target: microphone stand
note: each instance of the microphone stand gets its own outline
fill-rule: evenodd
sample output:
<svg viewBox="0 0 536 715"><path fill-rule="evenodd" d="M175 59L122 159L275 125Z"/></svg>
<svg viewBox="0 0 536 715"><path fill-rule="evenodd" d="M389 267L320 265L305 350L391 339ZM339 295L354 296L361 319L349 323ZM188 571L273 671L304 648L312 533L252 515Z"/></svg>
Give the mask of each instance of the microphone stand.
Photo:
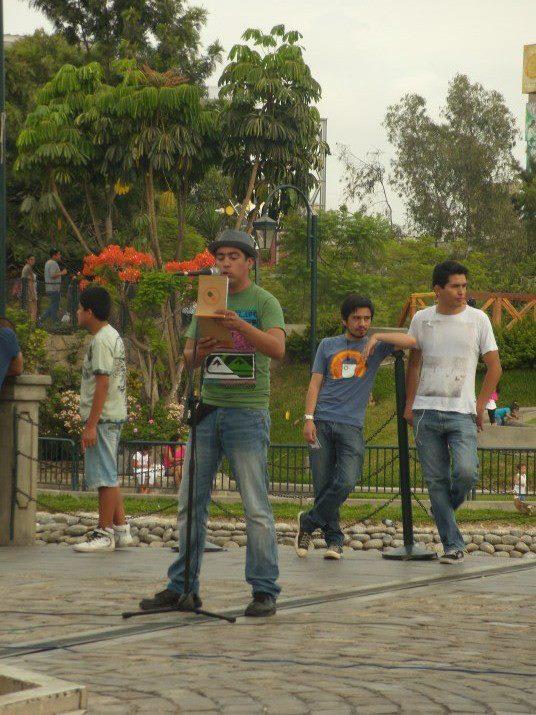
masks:
<svg viewBox="0 0 536 715"><path fill-rule="evenodd" d="M196 322L196 334L194 340L194 346L191 364L188 368L188 393L186 401L188 412L191 416L190 443L190 456L188 466L188 489L185 558L184 579L184 592L180 597L177 606L166 606L149 610L128 611L122 613L123 619L140 616L174 612L189 612L222 620L232 623L236 623L236 618L198 608L194 604L194 594L191 590L191 567L190 563L193 517L194 483L197 472L197 435L198 413L197 408L199 404L195 390L195 366L197 354L198 326ZM199 516L196 511L196 525Z"/></svg>

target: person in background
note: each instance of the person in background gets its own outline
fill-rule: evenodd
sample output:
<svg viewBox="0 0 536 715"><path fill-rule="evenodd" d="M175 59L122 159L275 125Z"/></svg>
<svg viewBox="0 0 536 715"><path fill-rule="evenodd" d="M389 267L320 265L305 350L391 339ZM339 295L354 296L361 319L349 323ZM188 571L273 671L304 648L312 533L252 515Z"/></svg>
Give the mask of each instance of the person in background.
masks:
<svg viewBox="0 0 536 715"><path fill-rule="evenodd" d="M118 332L108 323L111 307L111 299L107 290L99 286L90 286L80 296L80 302L77 313L78 325L93 335L83 362L79 411L84 427L81 440L85 455L84 464L85 485L89 490L98 490L99 512L98 528L91 532L87 541L75 545L74 550L78 552L112 551L119 546L129 546L132 542L130 527L126 522L123 500L119 485L117 462L119 442L122 426L127 417L126 390L126 363L124 343Z"/></svg>
<svg viewBox="0 0 536 715"><path fill-rule="evenodd" d="M173 476L174 483L176 487L179 487L182 479L182 471L185 452L185 446L180 444L169 444L164 447L162 463L165 468L167 476ZM180 440L180 435L177 435L174 441L176 442Z"/></svg>
<svg viewBox="0 0 536 715"><path fill-rule="evenodd" d="M15 333L13 324L7 318L0 318L0 387L2 386L6 376L13 376L20 375L23 371L23 359L19 344Z"/></svg>
<svg viewBox="0 0 536 715"><path fill-rule="evenodd" d="M29 255L23 268L21 273L22 285L22 294L26 301L26 306L29 318L31 323L36 323L38 315L37 282L36 275L34 271L34 267L36 259L34 255Z"/></svg>
<svg viewBox="0 0 536 715"><path fill-rule="evenodd" d="M54 248L50 250L50 257L45 264L44 272L45 290L46 294L49 299L49 305L39 320L40 324L48 318L54 323L58 322L58 314L60 301L61 281L62 276L67 274L67 269L60 269L58 261L61 261L61 253L58 249Z"/></svg>
<svg viewBox="0 0 536 715"><path fill-rule="evenodd" d="M488 413L490 424L494 427L496 424L496 420L495 415L497 406L497 402L499 398L499 390L495 390L491 395L486 405L486 409Z"/></svg>
<svg viewBox="0 0 536 715"><path fill-rule="evenodd" d="M500 426L515 426L520 424L519 404L514 401L510 407L497 408L495 412L496 423Z"/></svg>
<svg viewBox="0 0 536 715"><path fill-rule="evenodd" d="M527 492L527 465L523 463L519 463L517 466L517 472L513 480L513 487L512 492L515 498L519 499L521 501L525 501Z"/></svg>

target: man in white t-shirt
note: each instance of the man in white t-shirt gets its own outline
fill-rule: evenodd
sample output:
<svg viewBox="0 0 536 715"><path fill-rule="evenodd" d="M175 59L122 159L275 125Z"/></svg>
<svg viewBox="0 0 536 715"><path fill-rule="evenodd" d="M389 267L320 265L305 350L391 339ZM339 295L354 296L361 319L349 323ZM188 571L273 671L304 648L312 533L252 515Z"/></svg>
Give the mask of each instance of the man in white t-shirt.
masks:
<svg viewBox="0 0 536 715"><path fill-rule="evenodd" d="M405 417L413 427L421 467L428 489L433 514L444 549L441 563L463 563L465 544L456 522L455 511L464 501L468 492L476 485L478 478L477 430L481 430L485 407L502 373L497 346L489 318L483 311L467 305L467 269L458 262L450 260L437 265L433 272L433 288L437 298L437 304L416 313L408 331L417 341L417 348L410 353L407 377L407 396ZM475 398L475 373L480 354L487 369L478 398Z"/></svg>

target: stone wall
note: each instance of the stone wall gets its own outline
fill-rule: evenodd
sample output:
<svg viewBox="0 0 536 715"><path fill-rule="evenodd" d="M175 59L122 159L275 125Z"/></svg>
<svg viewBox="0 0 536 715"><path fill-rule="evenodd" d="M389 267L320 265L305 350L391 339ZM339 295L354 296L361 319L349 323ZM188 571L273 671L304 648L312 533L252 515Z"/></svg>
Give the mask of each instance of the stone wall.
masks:
<svg viewBox="0 0 536 715"><path fill-rule="evenodd" d="M77 367L81 367L87 346L92 336L88 333L79 333L66 335L58 334L48 334L46 344L47 353L52 365L56 365L60 364L66 366L73 365Z"/></svg>
<svg viewBox="0 0 536 715"><path fill-rule="evenodd" d="M468 552L491 555L501 558L521 558L530 554L536 554L536 527L517 529L493 526L488 530L481 528L461 529ZM37 513L36 543L66 546L84 541L87 533L96 527L98 520L96 514L82 513L74 515ZM403 545L402 526L397 524L391 526L358 523L345 529L345 545L354 550L382 550ZM177 546L178 536L175 517L162 517L146 516L129 519L135 547L156 548ZM241 521L209 520L206 539L215 544L229 548L238 548L246 545L245 523ZM415 541L438 553L443 552L436 529L432 527L415 528ZM276 523L278 544L293 545L297 527L296 523ZM312 543L316 549L326 548L323 538L315 538Z"/></svg>

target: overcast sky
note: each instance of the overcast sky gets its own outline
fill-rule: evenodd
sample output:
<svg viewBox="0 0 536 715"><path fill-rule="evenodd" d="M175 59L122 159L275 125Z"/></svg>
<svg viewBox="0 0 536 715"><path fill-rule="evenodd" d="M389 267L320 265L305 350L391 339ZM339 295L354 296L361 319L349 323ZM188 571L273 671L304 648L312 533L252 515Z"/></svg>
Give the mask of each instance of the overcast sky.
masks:
<svg viewBox="0 0 536 715"><path fill-rule="evenodd" d="M218 38L227 52L247 27L260 27L266 30L279 23L302 31L307 63L324 90L319 112L328 119L328 138L333 154L328 161L328 207L337 207L343 199L340 181L341 169L336 157L336 144L347 144L357 156L364 157L368 151L379 149L388 160L391 153L382 123L386 108L407 92L419 93L425 97L434 116L443 102L449 81L458 72L467 74L472 81L480 81L486 88L500 91L517 120L520 132L524 122L525 97L521 93L522 50L524 44L536 43L536 2L532 0L295 0L248 0L194 0L209 11L209 20L203 36L207 42ZM5 33L18 34L30 33L39 27L51 28L45 18L30 8L26 0L5 0ZM515 154L523 161L524 145L521 137ZM403 220L403 212L399 201L395 201L396 219Z"/></svg>

